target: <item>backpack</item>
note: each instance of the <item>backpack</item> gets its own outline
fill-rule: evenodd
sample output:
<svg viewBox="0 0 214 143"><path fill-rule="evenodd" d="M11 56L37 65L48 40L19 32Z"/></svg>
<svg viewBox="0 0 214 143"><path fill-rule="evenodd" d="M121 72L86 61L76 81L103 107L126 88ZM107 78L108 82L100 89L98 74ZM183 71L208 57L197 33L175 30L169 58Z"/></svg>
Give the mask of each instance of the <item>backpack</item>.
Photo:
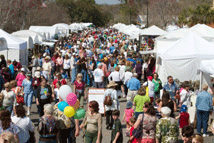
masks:
<svg viewBox="0 0 214 143"><path fill-rule="evenodd" d="M105 96L104 105L109 106L111 106L113 103L113 101L111 97L111 94L113 91L109 93L108 92L108 96Z"/></svg>
<svg viewBox="0 0 214 143"><path fill-rule="evenodd" d="M42 117L39 124L38 131L40 135L50 135L57 134L59 130L57 126L57 121L58 120L54 119L48 121L43 117Z"/></svg>

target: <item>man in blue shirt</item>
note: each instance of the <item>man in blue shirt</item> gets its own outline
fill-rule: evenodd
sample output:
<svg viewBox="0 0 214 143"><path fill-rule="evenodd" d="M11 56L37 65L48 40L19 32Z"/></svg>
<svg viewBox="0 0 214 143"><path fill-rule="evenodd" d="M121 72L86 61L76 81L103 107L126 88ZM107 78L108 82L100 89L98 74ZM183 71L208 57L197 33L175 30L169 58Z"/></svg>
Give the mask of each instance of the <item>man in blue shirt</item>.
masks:
<svg viewBox="0 0 214 143"><path fill-rule="evenodd" d="M134 73L132 78L128 81L127 85L128 91L127 97L127 101L129 101L133 102L133 100L136 95L138 90L141 86L140 81L137 79L138 75L137 73Z"/></svg>
<svg viewBox="0 0 214 143"><path fill-rule="evenodd" d="M114 45L112 45L109 49L111 54L113 54L113 53L115 49Z"/></svg>
<svg viewBox="0 0 214 143"><path fill-rule="evenodd" d="M198 93L196 101L197 115L197 132L200 133L201 133L201 129L203 126L203 137L207 137L208 136L207 133L207 129L208 125L209 115L211 115L213 110L212 101L212 95L207 92L208 88L208 86L207 85L203 85L203 91L199 93Z"/></svg>
<svg viewBox="0 0 214 143"><path fill-rule="evenodd" d="M126 60L131 62L135 65L133 65L134 67L136 65L136 61L130 56L132 55L128 55L128 58Z"/></svg>
<svg viewBox="0 0 214 143"><path fill-rule="evenodd" d="M175 83L172 76L168 76L167 78L168 82L164 85L163 90L164 91L168 91L170 95L170 98L174 100L174 98L176 94L176 93L179 89L177 85Z"/></svg>

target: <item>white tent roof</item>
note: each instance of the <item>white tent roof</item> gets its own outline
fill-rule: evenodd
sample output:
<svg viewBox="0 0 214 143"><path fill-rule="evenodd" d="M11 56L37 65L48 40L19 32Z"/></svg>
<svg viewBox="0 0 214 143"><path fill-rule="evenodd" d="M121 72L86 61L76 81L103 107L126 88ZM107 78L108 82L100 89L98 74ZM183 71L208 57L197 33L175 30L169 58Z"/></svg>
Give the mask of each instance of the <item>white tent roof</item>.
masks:
<svg viewBox="0 0 214 143"><path fill-rule="evenodd" d="M10 34L6 32L1 29L0 30L0 34L2 38L3 36L6 40L8 45L8 49L12 49L23 50L27 48L27 42L23 40L17 38Z"/></svg>
<svg viewBox="0 0 214 143"><path fill-rule="evenodd" d="M164 39L179 39L189 34L190 32L191 34L191 30L188 28L182 28L172 31L168 32L160 37L157 38L160 39L158 38Z"/></svg>
<svg viewBox="0 0 214 143"><path fill-rule="evenodd" d="M7 48L7 42L5 38L1 37L0 38L0 51L5 50L7 50L8 46Z"/></svg>
<svg viewBox="0 0 214 143"><path fill-rule="evenodd" d="M207 38L214 38L214 29L204 24L198 24L190 28L192 30L198 34L202 37Z"/></svg>
<svg viewBox="0 0 214 143"><path fill-rule="evenodd" d="M52 26L53 27L58 27L59 30L68 30L69 29L69 25L64 23L59 23Z"/></svg>
<svg viewBox="0 0 214 143"><path fill-rule="evenodd" d="M176 42L176 43L162 51L160 55L164 60L183 59L189 59L193 58L204 59L210 59L214 58L214 45L211 43L202 38L196 34L195 33L191 33L189 34Z"/></svg>
<svg viewBox="0 0 214 143"><path fill-rule="evenodd" d="M15 36L16 38L21 39L25 41L27 41L27 49L35 48L34 47L33 41L32 37L25 37Z"/></svg>
<svg viewBox="0 0 214 143"><path fill-rule="evenodd" d="M140 32L141 35L154 36L158 36L163 35L167 32L154 25L150 27L145 29Z"/></svg>
<svg viewBox="0 0 214 143"><path fill-rule="evenodd" d="M204 73L211 75L214 75L214 60L202 60L200 63L200 70Z"/></svg>
<svg viewBox="0 0 214 143"><path fill-rule="evenodd" d="M45 39L45 37L43 35L33 31L29 30L22 30L14 32L13 31L12 35L20 37L32 37L34 43L41 43L43 39L44 41Z"/></svg>
<svg viewBox="0 0 214 143"><path fill-rule="evenodd" d="M50 35L51 37L49 38L53 38L54 35L59 33L58 27L46 26L30 26L29 30L36 31L34 32L43 33L41 34L46 33L50 33Z"/></svg>

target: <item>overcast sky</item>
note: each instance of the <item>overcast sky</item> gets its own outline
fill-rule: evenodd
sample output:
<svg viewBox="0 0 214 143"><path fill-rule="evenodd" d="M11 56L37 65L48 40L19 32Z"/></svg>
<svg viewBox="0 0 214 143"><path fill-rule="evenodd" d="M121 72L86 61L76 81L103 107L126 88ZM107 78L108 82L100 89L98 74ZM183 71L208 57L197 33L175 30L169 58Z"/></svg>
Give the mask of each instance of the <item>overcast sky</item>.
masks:
<svg viewBox="0 0 214 143"><path fill-rule="evenodd" d="M110 4L110 5L114 4L118 4L121 3L117 0L95 0L97 4Z"/></svg>

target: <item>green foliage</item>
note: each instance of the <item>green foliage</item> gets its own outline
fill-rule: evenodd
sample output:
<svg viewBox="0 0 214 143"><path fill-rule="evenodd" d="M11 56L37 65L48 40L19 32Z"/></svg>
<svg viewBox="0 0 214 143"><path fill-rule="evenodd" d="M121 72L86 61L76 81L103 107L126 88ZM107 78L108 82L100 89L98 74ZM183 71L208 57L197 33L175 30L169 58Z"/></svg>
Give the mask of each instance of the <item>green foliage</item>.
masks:
<svg viewBox="0 0 214 143"><path fill-rule="evenodd" d="M213 22L214 22L214 9L208 4L203 4L199 6L198 6L195 8L190 8L186 10L184 10L180 13L179 18L179 24L184 25L182 24L186 24L190 26L194 25L198 23L205 24L209 24Z"/></svg>
<svg viewBox="0 0 214 143"><path fill-rule="evenodd" d="M57 2L58 4L62 4L67 10L67 12L70 16L71 20L71 22L91 22L96 26L104 26L109 22L111 15L108 14L110 13L103 13L100 8L95 2L95 0L76 0L78 1L72 0L58 0Z"/></svg>

